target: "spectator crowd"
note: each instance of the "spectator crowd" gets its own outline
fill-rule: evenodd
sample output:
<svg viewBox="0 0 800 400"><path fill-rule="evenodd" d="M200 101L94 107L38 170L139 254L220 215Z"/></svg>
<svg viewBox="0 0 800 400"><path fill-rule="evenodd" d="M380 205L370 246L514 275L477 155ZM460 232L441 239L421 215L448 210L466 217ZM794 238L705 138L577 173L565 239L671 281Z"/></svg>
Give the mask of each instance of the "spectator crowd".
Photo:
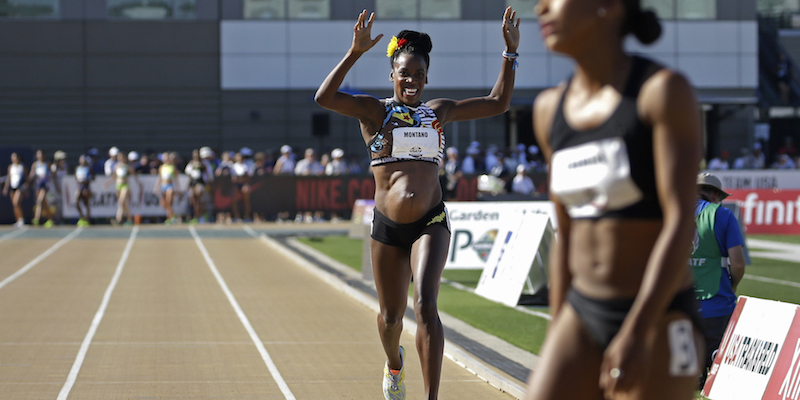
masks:
<svg viewBox="0 0 800 400"><path fill-rule="evenodd" d="M712 170L722 170L777 169L785 170L800 169L800 154L795 147L791 136L786 136L781 147L775 152L772 163L767 163L767 156L764 152L762 143L757 141L753 144L752 148L744 147L740 149L739 156L731 160L730 153L726 150L721 151L717 156L709 160L705 169Z"/></svg>
<svg viewBox="0 0 800 400"><path fill-rule="evenodd" d="M192 213L186 218L189 222L262 220L266 217L252 212L249 198L251 177L267 175L324 176L369 174L369 158L346 154L342 148L336 148L320 154L316 148L297 150L284 144L278 151L254 151L247 147L234 151L216 151L207 146L194 150L191 157L185 158L178 152L126 151L111 146L103 156L95 147L80 155L77 167L69 168L66 162L67 154L57 150L50 159L42 149L37 151L36 160L27 163L15 152L3 183L3 194L11 199L18 227L24 224L20 207L22 196L16 193L29 191L37 201L32 223L49 226L60 221L57 198L61 195L58 182L64 175L75 174L80 189L75 195L80 215L79 224L86 225L91 217L89 207L89 184L95 177L104 176L117 182L118 192L127 186L127 166L132 176L153 175L158 177L158 184L153 188L167 212L167 223L179 222L180 216L173 215L170 205L174 196L189 196ZM440 171L440 180L445 200L455 200L460 180L466 175L482 175L477 187L480 194L482 182L489 182L492 194L506 193L521 196L545 196L546 188L536 186L530 176L547 172L538 146L521 144L508 148L492 145L482 148L480 142L474 141L467 147L462 156L456 147L447 147ZM738 157L732 159L728 151L723 150L705 165L707 170L784 169L800 169L800 154L794 146L793 139L787 136L769 164L760 142L756 141L751 148L741 148ZM216 213L208 203L209 184L223 176L233 182L234 204L230 211ZM309 213L295 216L295 221L321 220L321 215ZM178 187L177 174L185 174L191 180L187 188ZM115 223L131 223L121 208ZM285 213L278 213L278 221L285 221L291 218Z"/></svg>

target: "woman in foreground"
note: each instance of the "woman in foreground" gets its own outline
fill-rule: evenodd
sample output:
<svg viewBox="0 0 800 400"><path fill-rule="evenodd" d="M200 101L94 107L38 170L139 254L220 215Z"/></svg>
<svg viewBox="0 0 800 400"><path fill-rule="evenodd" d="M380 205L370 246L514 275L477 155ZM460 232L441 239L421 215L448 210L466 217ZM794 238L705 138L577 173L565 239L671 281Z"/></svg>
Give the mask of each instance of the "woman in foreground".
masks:
<svg viewBox="0 0 800 400"><path fill-rule="evenodd" d="M352 95L337 91L346 75L361 55L376 45L383 35L371 38L374 14L361 13L355 26L351 48L318 89L315 99L321 106L347 116L358 118L363 139L367 145L376 183L374 219L372 225L371 257L381 311L378 318L379 334L388 359L384 370L383 389L386 400L405 399L404 368L404 349L399 345L410 279L414 279L414 310L418 326L416 340L427 399L438 399L444 340L444 335L438 315L437 302L440 278L447 257L450 229L438 179L438 170L443 158L445 145L443 127L449 122L482 118L502 114L509 108L514 82L514 68L519 36L519 21L510 6L503 15L502 32L506 46L499 76L489 96L463 100L437 99L421 102L422 92L427 81L432 43L428 34L412 31L402 31L390 41L387 51L390 62L389 80L393 82L394 96L383 100L363 95Z"/></svg>
<svg viewBox="0 0 800 400"><path fill-rule="evenodd" d="M558 210L559 238L551 253L550 276L550 305L553 318L535 371L531 376L526 399L649 399L679 400L693 398L699 372L701 347L692 279L688 263L694 229L695 180L701 152L699 110L690 84L684 76L644 58L625 54L622 39L630 32L646 45L657 40L661 27L654 13L641 10L639 0L540 0L537 9L541 34L548 49L571 57L576 64L573 76L565 83L540 93L534 104L534 131L549 163L551 199Z"/></svg>

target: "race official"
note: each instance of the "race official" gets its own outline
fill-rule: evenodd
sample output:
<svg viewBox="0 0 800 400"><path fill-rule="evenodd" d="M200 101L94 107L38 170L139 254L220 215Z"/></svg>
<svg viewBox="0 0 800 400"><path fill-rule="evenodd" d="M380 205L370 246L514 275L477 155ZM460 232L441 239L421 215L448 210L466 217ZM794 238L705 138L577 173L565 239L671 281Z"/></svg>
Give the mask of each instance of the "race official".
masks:
<svg viewBox="0 0 800 400"><path fill-rule="evenodd" d="M705 366L699 383L702 388L714 355L718 348L736 304L735 291L745 272L745 260L743 248L743 240L737 220L730 210L718 204L730 194L723 191L720 179L710 173L702 173L697 176L698 198L696 205L695 216L697 229L693 243L693 251L691 261L695 278L695 291L704 330L706 349Z"/></svg>

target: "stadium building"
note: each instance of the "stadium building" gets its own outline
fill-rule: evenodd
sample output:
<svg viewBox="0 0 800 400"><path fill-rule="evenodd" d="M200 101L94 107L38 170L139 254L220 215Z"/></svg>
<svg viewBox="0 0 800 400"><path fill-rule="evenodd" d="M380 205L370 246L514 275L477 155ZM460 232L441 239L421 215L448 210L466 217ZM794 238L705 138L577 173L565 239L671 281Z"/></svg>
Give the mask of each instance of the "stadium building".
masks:
<svg viewBox="0 0 800 400"><path fill-rule="evenodd" d="M497 78L503 47L500 24L504 7L513 6L522 17L520 55L512 111L499 117L447 125L448 143L463 150L473 141L505 147L519 143L532 144L531 105L538 91L562 81L571 71L571 62L544 50L533 14L534 0L1 0L0 5L0 143L5 147L26 146L66 150L72 166L77 155L91 147L158 151L172 149L185 153L204 144L219 149L276 149L282 145L320 148L343 147L349 155L364 152L356 121L324 110L312 102L315 89L348 49L356 16L363 9L376 10L375 32L387 35L375 48L363 56L346 78L344 90L383 97L392 94L384 48L390 36L405 28L429 32L434 42L429 81L424 98L444 97L459 98L487 94ZM731 0L644 0L645 6L655 8L663 21L663 36L652 46L644 48L631 39L628 48L648 55L687 74L696 87L702 103L709 155L723 148L733 149L752 144L759 122L768 121L773 106L779 106L772 70L760 73L759 51L766 41L779 50L778 25L772 38L759 30L758 7L778 14L769 21L786 21L799 6L792 0ZM780 50L771 53L773 65Z"/></svg>

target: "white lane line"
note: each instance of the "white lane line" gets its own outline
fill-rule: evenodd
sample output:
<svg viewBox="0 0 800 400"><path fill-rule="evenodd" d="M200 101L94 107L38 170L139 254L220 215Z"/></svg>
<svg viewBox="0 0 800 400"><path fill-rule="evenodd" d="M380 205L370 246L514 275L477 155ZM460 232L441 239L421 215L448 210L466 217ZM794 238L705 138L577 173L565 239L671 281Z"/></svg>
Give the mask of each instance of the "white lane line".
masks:
<svg viewBox="0 0 800 400"><path fill-rule="evenodd" d="M105 292L100 306L84 339L78 352L77 356L65 382L56 400L66 400L71 390L74 385L94 336L103 317L111 296L113 292L129 256L139 228L138 226L134 226L133 230L121 257L110 283Z"/></svg>
<svg viewBox="0 0 800 400"><path fill-rule="evenodd" d="M17 278L25 273L61 247L79 234L83 230L82 226L75 229L75 230L59 241L50 248L24 266L19 270L2 281L0 281L0 288L2 288Z"/></svg>
<svg viewBox="0 0 800 400"><path fill-rule="evenodd" d="M189 226L189 230L211 271L246 330L261 356L276 383L287 400L294 400L296 399L290 390L258 335L227 285L223 277L222 277L193 226Z"/></svg>
<svg viewBox="0 0 800 400"><path fill-rule="evenodd" d="M773 241L748 238L747 243L748 247L753 248L759 249L774 250L787 252L800 253L800 245L796 244L786 243Z"/></svg>
<svg viewBox="0 0 800 400"><path fill-rule="evenodd" d="M14 231L1 236L0 237L0 242L10 239L19 235L28 230L28 228L27 227L24 227L17 229Z"/></svg>
<svg viewBox="0 0 800 400"><path fill-rule="evenodd" d="M790 286L800 288L800 283L795 282L776 279L746 274L745 273L744 278L768 283Z"/></svg>

